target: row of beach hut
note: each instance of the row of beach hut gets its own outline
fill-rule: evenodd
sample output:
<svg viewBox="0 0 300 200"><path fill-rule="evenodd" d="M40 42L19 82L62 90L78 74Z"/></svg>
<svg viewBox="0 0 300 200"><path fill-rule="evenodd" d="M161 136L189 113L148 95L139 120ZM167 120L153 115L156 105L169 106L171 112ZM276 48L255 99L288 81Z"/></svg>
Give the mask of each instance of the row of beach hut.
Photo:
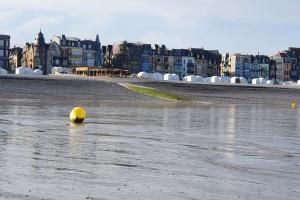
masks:
<svg viewBox="0 0 300 200"><path fill-rule="evenodd" d="M43 75L43 71L39 69L34 70L30 68L24 67L20 67L18 68L17 68L15 73L18 75L26 75L30 76L37 75Z"/></svg>
<svg viewBox="0 0 300 200"><path fill-rule="evenodd" d="M197 76L191 75L183 78L184 83L185 82L198 83L229 84L249 84L248 80L246 78L242 77L226 77L214 76L205 78L201 76ZM140 72L137 76L138 78L162 81L179 81L179 79L178 75L169 73L167 74L154 73ZM254 78L256 79L252 79L251 85L272 85L275 83L271 80L266 80L263 78ZM300 84L300 81L298 81L298 84Z"/></svg>
<svg viewBox="0 0 300 200"><path fill-rule="evenodd" d="M160 73L153 73L142 72L138 73L137 77L143 79L147 79L161 81L165 80L166 81L179 81L179 76L177 74L173 74L167 73L169 74L164 74L164 75Z"/></svg>
<svg viewBox="0 0 300 200"><path fill-rule="evenodd" d="M25 75L29 76L34 75L40 75L40 76L44 74L44 72L40 69L36 69L34 70L30 68L24 67L20 67L16 69L15 74L20 75ZM56 74L71 73L71 70L67 68L59 67L53 67L51 70L51 74Z"/></svg>

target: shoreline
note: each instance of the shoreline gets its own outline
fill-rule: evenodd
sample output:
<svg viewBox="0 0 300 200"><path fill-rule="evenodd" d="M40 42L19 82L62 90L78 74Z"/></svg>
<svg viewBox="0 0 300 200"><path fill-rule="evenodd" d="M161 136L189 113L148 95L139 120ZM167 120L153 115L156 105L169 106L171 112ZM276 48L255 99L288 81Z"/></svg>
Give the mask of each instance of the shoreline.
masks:
<svg viewBox="0 0 300 200"><path fill-rule="evenodd" d="M122 102L167 103L167 100L147 96L133 91L121 86L121 84L128 83L151 88L176 95L186 97L191 99L195 102L203 103L222 104L254 104L289 105L291 101L297 101L300 105L300 87L275 86L271 87L247 85L233 85L207 84L176 82L154 81L129 78L111 78L107 77L95 78L68 75L48 76L27 76L8 75L4 76L0 76L0 101L13 101L25 99L25 100L38 102L45 105L56 104L97 104L103 102Z"/></svg>

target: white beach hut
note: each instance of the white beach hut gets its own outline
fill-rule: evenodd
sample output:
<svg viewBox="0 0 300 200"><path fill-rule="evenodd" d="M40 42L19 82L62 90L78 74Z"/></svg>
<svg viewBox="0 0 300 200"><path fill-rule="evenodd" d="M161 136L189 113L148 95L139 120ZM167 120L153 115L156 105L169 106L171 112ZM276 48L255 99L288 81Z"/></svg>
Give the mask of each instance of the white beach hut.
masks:
<svg viewBox="0 0 300 200"><path fill-rule="evenodd" d="M166 74L164 74L164 80L167 81L171 81L172 79L172 74L168 73Z"/></svg>
<svg viewBox="0 0 300 200"><path fill-rule="evenodd" d="M196 76L197 82L204 82L204 78L201 76Z"/></svg>
<svg viewBox="0 0 300 200"><path fill-rule="evenodd" d="M221 77L221 82L225 84L227 84L231 82L231 79L228 77Z"/></svg>
<svg viewBox="0 0 300 200"><path fill-rule="evenodd" d="M253 79L252 80L252 84L255 85L260 85L260 81L259 78L255 78Z"/></svg>
<svg viewBox="0 0 300 200"><path fill-rule="evenodd" d="M176 74L172 74L172 80L175 81L179 81L179 76Z"/></svg>
<svg viewBox="0 0 300 200"><path fill-rule="evenodd" d="M185 77L187 80L185 81L190 82L198 82L198 78L196 76L192 75Z"/></svg>
<svg viewBox="0 0 300 200"><path fill-rule="evenodd" d="M240 83L239 78L237 77L232 77L230 81L231 85L232 84Z"/></svg>
<svg viewBox="0 0 300 200"><path fill-rule="evenodd" d="M167 73L168 74L164 74L164 80L167 81L179 81L179 76L177 74L173 74Z"/></svg>
<svg viewBox="0 0 300 200"><path fill-rule="evenodd" d="M259 78L260 85L266 85L266 80L263 78Z"/></svg>
<svg viewBox="0 0 300 200"><path fill-rule="evenodd" d="M27 70L26 75L32 76L33 74L34 76L34 70L30 68L25 69Z"/></svg>
<svg viewBox="0 0 300 200"><path fill-rule="evenodd" d="M64 68L62 67L52 67L51 72L51 74L59 74L64 73Z"/></svg>
<svg viewBox="0 0 300 200"><path fill-rule="evenodd" d="M242 84L248 84L248 83L247 79L243 77L239 77L241 85Z"/></svg>
<svg viewBox="0 0 300 200"><path fill-rule="evenodd" d="M27 75L27 68L25 67L20 67L16 69L15 73L18 75Z"/></svg>
<svg viewBox="0 0 300 200"><path fill-rule="evenodd" d="M272 80L267 80L266 83L266 85L274 85L274 81Z"/></svg>
<svg viewBox="0 0 300 200"><path fill-rule="evenodd" d="M38 75L39 76L43 75L43 71L39 69L35 69L37 70L34 70L34 75Z"/></svg>
<svg viewBox="0 0 300 200"><path fill-rule="evenodd" d="M144 79L148 79L149 78L149 74L146 72L139 72L137 75L138 78Z"/></svg>
<svg viewBox="0 0 300 200"><path fill-rule="evenodd" d="M164 80L163 75L160 73L156 73L158 72L151 74L150 73L149 78L152 78L150 79L155 80L159 81Z"/></svg>
<svg viewBox="0 0 300 200"><path fill-rule="evenodd" d="M213 83L219 83L223 80L220 79L222 78L217 76L213 76L210 78L210 82Z"/></svg>
<svg viewBox="0 0 300 200"><path fill-rule="evenodd" d="M203 82L208 83L210 83L211 79L210 77L207 77L203 79Z"/></svg>
<svg viewBox="0 0 300 200"><path fill-rule="evenodd" d="M7 70L0 68L0 75L7 75L7 73L8 75Z"/></svg>

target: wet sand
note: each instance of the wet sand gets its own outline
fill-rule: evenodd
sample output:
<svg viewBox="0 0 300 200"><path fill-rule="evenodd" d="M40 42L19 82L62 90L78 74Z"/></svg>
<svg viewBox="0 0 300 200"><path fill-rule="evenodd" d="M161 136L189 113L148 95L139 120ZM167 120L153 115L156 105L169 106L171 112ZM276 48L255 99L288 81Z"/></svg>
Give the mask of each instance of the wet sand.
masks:
<svg viewBox="0 0 300 200"><path fill-rule="evenodd" d="M88 114L85 124L79 126L69 125L68 114L71 108L66 106L25 106L20 100L19 105L0 106L0 199L17 200L81 200L85 199L106 200L134 199L139 200L246 200L299 200L300 196L300 110L271 106L250 105L234 106L218 105L180 106L176 107L170 106L150 107L131 105L108 106L106 105L85 107Z"/></svg>
<svg viewBox="0 0 300 200"><path fill-rule="evenodd" d="M98 80L79 77L52 76L34 77L4 76L0 76L0 101L7 102L12 104L16 103L20 100L25 100L29 103L33 103L55 105L78 104L95 104L103 102L121 101L128 102L140 102L155 101L155 99L132 92L122 87L115 82L102 80Z"/></svg>
<svg viewBox="0 0 300 200"><path fill-rule="evenodd" d="M300 196L300 109L290 109L286 101L299 97L299 90L295 89L226 86L156 82L131 79L90 79L78 77L29 77L1 76L0 81L0 199L58 200L107 199L112 200L127 199L222 200L258 199L271 200L298 200ZM216 104L179 104L137 94L117 85L123 82L128 82L166 90L183 95L191 95L195 101L215 102ZM88 116L84 124L77 126L69 123L68 114L75 104L85 105Z"/></svg>
<svg viewBox="0 0 300 200"><path fill-rule="evenodd" d="M166 102L163 100L145 96L126 89L119 85L119 83L133 83L154 88L190 98L196 102L206 102L220 104L260 104L283 105L289 105L291 101L296 100L300 105L300 88L266 87L241 86L223 85L193 84L175 82L157 82L133 79L97 78L89 78L70 76L57 76L35 77L0 76L0 97L3 102L8 102L13 103L18 100L25 99L29 102L42 103L47 101L50 104L55 104L59 102L61 104L77 104L88 103L96 104L100 102L153 102Z"/></svg>
<svg viewBox="0 0 300 200"><path fill-rule="evenodd" d="M273 87L248 86L226 85L200 84L179 83L159 82L141 82L136 84L155 88L164 91L168 91L175 94L189 97L196 101L203 102L207 102L219 104L257 104L280 105L285 105L290 104L291 101L296 101L300 104L300 88L287 88L275 86Z"/></svg>

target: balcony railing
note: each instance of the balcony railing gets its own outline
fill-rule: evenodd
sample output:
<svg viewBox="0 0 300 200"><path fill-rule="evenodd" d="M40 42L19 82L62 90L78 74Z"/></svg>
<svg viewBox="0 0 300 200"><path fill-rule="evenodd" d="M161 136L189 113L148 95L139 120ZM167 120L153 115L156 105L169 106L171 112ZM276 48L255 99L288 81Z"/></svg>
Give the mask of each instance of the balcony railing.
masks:
<svg viewBox="0 0 300 200"><path fill-rule="evenodd" d="M0 44L0 49L9 49L9 46L1 45Z"/></svg>

